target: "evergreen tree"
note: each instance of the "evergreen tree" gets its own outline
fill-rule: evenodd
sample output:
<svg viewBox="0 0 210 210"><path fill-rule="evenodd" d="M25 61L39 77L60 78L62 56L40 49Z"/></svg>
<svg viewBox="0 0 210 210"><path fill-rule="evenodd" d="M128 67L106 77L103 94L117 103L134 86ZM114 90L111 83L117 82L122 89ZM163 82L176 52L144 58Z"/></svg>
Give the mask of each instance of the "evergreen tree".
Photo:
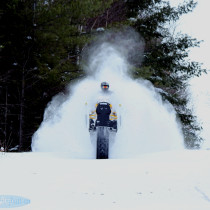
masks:
<svg viewBox="0 0 210 210"><path fill-rule="evenodd" d="M1 112L1 139L6 149L19 143L19 150L26 149L30 149L31 141L31 137L42 121L43 112L46 105L51 99L51 97L64 90L65 85L71 81L85 74L79 68L79 55L86 42L91 38L89 33L87 33L87 21L101 13L110 5L112 1L86 0L82 1L76 0L72 1L68 0L35 0L10 0L1 2L1 17L0 22L2 34L0 38L1 48L1 84L2 90L0 94L2 99Z"/></svg>
<svg viewBox="0 0 210 210"><path fill-rule="evenodd" d="M196 116L193 116L192 111L187 107L188 99L185 91L190 77L199 76L205 71L198 62L190 61L189 62L188 55L189 48L199 46L199 41L184 34L173 35L170 31L170 25L179 19L181 15L185 14L192 11L197 4L192 0L191 0L180 5L177 8L171 7L169 3L161 0L146 0L144 1L140 0L134 1L128 0L126 4L128 9L127 14L132 26L142 35L146 43L144 59L142 66L136 65L134 71L135 77L141 77L150 81L151 81L161 94L164 100L168 100L174 107L177 113L178 117L181 121L183 126L183 131L185 138L186 147L191 148L199 147L199 143L202 139L197 134L201 127L199 127L196 121Z"/></svg>
<svg viewBox="0 0 210 210"><path fill-rule="evenodd" d="M1 36L0 35L1 53L0 61L1 69L1 78L2 96L1 108L4 112L1 112L1 118L4 119L3 122L4 126L1 126L1 138L4 143L2 143L6 150L18 139L21 148L23 144L23 134L24 112L26 104L25 98L26 82L25 84L26 76L30 69L29 68L31 61L32 39L31 40L32 26L31 22L32 16L32 5L30 1L10 0L12 1L1 1L1 12L0 16Z"/></svg>
<svg viewBox="0 0 210 210"><path fill-rule="evenodd" d="M180 16L192 11L196 4L191 0L175 8L171 7L169 3L161 0L91 0L9 0L0 2L0 63L1 67L0 78L0 144L7 149L19 143L20 150L30 149L31 137L42 121L43 112L46 105L54 95L65 90L65 85L72 81L85 75L80 66L80 55L85 45L91 40L99 27L110 28L128 25L134 27L144 39L146 44L143 64L135 62L133 68L134 77L140 77L151 81L162 95L163 99L173 104L182 123L187 147L195 147L200 138L195 134L199 130L195 117L187 107L187 99L185 90L189 78L200 75L204 71L199 63L188 61L188 48L200 45L197 40L182 34L175 36L171 34L169 24L178 20Z"/></svg>

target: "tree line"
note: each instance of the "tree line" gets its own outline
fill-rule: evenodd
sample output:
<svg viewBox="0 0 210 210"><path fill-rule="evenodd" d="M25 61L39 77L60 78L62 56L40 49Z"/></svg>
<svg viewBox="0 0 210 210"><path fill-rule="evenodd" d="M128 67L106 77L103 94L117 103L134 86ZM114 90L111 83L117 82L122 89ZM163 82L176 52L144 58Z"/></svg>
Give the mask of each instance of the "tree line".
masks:
<svg viewBox="0 0 210 210"><path fill-rule="evenodd" d="M150 81L161 93L163 100L167 100L173 105L182 124L186 147L191 148L199 147L200 138L198 132L201 128L197 125L196 118L187 105L188 99L185 91L189 78L200 75L205 71L198 62L187 60L189 48L199 46L199 41L184 34L173 35L171 27L182 15L192 11L197 4L192 0L172 8L169 3L161 0L82 0L7 0L0 3L0 74L0 147L4 147L6 151L19 144L19 151L30 151L31 139L32 135L38 128L43 119L44 109L53 96L60 92L65 92L66 85L77 79L86 76L80 64L80 57L86 45L95 39L97 34L110 29L120 30L127 26L132 27L145 39L145 50L143 63L133 63L133 78L142 78Z"/></svg>

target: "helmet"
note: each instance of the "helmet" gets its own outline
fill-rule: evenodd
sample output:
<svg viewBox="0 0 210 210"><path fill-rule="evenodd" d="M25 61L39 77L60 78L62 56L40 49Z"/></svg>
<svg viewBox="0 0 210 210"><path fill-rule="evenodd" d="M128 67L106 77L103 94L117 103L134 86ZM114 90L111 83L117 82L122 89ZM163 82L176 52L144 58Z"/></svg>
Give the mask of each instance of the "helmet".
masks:
<svg viewBox="0 0 210 210"><path fill-rule="evenodd" d="M109 88L109 83L106 82L102 82L101 84L101 88L103 91L107 91Z"/></svg>

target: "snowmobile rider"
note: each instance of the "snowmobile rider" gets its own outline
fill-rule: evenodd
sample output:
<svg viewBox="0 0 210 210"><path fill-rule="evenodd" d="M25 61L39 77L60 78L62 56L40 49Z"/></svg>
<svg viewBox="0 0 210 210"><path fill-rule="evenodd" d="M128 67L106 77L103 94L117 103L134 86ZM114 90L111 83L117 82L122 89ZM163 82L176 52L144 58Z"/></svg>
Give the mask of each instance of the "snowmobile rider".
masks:
<svg viewBox="0 0 210 210"><path fill-rule="evenodd" d="M105 126L110 127L111 130L117 131L117 115L115 111L113 111L112 105L109 103L104 101L100 101L100 102L96 104L96 109L89 114L89 130L95 130L97 126ZM109 83L105 82L102 82L101 85L102 92L105 94L110 94L109 87Z"/></svg>

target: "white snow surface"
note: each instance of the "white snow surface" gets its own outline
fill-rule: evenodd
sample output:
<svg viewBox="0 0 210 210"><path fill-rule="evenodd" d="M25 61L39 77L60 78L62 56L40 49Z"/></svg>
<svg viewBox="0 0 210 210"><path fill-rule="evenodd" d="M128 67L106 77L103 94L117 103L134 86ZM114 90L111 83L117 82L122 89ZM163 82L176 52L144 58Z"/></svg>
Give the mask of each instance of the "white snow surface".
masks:
<svg viewBox="0 0 210 210"><path fill-rule="evenodd" d="M21 196L30 200L30 204L16 208L22 210L105 210L140 210L138 209L148 210L210 210L210 150L188 151L190 150L181 150L179 151L162 152L138 155L140 157L133 159L109 159L105 160L83 159L73 159L52 155L52 153L35 153L31 152L27 153L0 153L0 166L1 170L0 177L1 182L0 195L12 195Z"/></svg>

